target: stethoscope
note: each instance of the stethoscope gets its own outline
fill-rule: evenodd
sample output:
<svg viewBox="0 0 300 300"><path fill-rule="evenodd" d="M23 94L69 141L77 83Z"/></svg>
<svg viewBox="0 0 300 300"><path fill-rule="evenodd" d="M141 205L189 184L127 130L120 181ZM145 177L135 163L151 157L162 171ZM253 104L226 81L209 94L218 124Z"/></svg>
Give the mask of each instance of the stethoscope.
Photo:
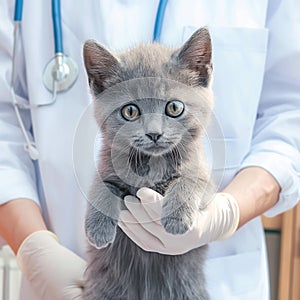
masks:
<svg viewBox="0 0 300 300"><path fill-rule="evenodd" d="M38 104L37 107L51 105L56 102L57 94L69 90L75 82L78 76L78 67L75 61L64 53L61 20L60 0L52 0L51 8L52 10L53 35L54 39L54 56L46 66L43 73L43 84L52 94L52 98L50 102L45 104ZM19 46L23 6L23 0L15 0L14 23L14 38L13 49L12 72L10 88L11 92L11 99L16 115L17 119L25 141L24 148L28 153L32 160L37 160L39 157L39 152L34 142L31 142L27 133L20 114L20 109L30 109L30 105L25 105L18 102L16 98L15 89L15 82L17 50ZM153 42L159 42L162 30L163 21L166 7L168 0L160 0L158 7L153 34Z"/></svg>

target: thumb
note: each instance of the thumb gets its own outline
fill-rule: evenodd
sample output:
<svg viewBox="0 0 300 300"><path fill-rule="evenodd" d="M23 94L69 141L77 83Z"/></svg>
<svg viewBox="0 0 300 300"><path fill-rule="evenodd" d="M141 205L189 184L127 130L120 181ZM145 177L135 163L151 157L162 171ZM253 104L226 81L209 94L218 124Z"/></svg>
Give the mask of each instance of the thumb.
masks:
<svg viewBox="0 0 300 300"><path fill-rule="evenodd" d="M152 220L156 221L160 220L161 216L162 207L163 201L163 196L155 191L149 188L143 187L137 191L137 197L140 199L143 206L146 211L152 219Z"/></svg>

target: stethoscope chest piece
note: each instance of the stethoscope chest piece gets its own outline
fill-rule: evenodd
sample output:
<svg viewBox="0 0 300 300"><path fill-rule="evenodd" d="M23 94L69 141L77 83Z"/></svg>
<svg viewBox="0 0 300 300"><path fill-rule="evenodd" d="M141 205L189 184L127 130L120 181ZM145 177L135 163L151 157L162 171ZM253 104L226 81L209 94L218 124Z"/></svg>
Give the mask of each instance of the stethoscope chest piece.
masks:
<svg viewBox="0 0 300 300"><path fill-rule="evenodd" d="M62 53L57 53L53 59L46 65L43 75L43 82L46 88L52 93L54 98L56 97L56 93L66 91L71 88L71 87L75 82L78 76L78 68L76 62L68 56L67 56Z"/></svg>

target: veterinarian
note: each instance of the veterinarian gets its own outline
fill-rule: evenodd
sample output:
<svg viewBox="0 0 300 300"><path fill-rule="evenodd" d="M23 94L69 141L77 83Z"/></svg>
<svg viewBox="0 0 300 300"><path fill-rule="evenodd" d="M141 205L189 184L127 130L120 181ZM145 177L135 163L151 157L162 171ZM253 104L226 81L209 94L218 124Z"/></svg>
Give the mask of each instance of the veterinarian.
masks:
<svg viewBox="0 0 300 300"><path fill-rule="evenodd" d="M226 192L216 195L216 207L205 210L207 222L199 217L200 227L193 229L200 239L178 236L171 239L160 230L151 233L141 224L132 229L130 224L122 228L134 242L147 250L170 254L178 254L210 242L206 267L207 286L212 300L269 300L269 286L265 239L259 215L273 216L292 208L300 197L300 135L300 28L299 24L300 4L297 0L267 1L208 1L204 0L170 1L160 11L163 18L157 24L159 1L134 0L94 1L61 1L61 32L57 26L54 40L52 20L53 6L50 1L24 0L21 22L20 9L16 15L18 42L14 54L14 1L4 0L0 6L0 209L0 234L15 252L24 277L21 294L21 300L52 299L80 299L85 262L85 240L83 223L86 201L74 169L73 156L74 137L80 121L91 100L82 60L82 44L87 39L95 39L113 51L122 50L141 42L151 42L154 38L165 45L180 46L197 28L208 25L212 33L214 75L215 115L223 132L223 136L211 136L212 151L225 147L225 161L212 160L213 176L218 179L219 192ZM140 192L141 205L130 209L131 217L138 219L141 213L159 209L159 197L152 190L145 189ZM223 208L221 198L229 204ZM21 132L20 117L24 128ZM63 44L59 43L61 33ZM154 26L160 34L155 34Z"/></svg>

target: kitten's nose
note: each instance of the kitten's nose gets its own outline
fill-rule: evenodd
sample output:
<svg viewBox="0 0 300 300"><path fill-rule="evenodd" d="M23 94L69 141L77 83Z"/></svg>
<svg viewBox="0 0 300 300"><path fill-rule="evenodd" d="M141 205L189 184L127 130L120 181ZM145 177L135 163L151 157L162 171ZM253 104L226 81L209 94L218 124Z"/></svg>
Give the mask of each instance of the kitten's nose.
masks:
<svg viewBox="0 0 300 300"><path fill-rule="evenodd" d="M155 133L147 133L146 136L151 140L154 142L157 142L162 135L163 134Z"/></svg>

